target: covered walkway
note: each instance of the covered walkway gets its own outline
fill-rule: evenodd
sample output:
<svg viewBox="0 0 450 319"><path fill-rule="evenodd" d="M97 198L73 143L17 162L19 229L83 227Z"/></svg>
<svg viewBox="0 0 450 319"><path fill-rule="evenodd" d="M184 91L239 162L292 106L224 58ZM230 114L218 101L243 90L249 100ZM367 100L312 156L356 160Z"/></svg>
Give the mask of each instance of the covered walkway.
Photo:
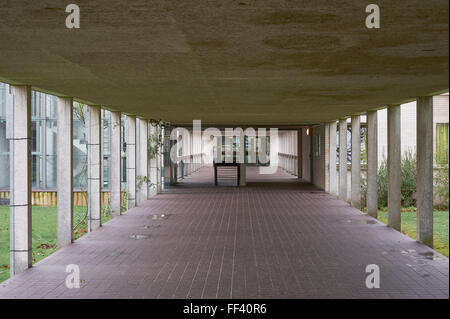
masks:
<svg viewBox="0 0 450 319"><path fill-rule="evenodd" d="M268 177L259 175L256 168L247 168L247 187L212 187L211 167L204 167L177 185L166 190L109 222L70 245L65 246L49 257L0 285L0 298L270 298L449 298L449 260L429 248L363 214L335 197L282 171ZM367 289L365 283L367 274L364 270L369 263L380 266L381 289ZM81 289L68 289L65 285L67 264L76 264L80 267Z"/></svg>

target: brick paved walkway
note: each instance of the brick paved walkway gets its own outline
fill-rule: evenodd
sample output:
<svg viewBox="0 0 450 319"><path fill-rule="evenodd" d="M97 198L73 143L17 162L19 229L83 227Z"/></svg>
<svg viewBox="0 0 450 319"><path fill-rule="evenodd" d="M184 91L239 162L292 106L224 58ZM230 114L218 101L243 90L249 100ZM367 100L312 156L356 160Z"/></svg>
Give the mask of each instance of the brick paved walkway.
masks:
<svg viewBox="0 0 450 319"><path fill-rule="evenodd" d="M248 187L212 187L212 169L204 168L175 187L166 190L140 206L107 223L99 230L89 234L38 263L32 268L0 285L0 297L45 298L328 298L449 298L449 264L447 258L353 209L349 205L282 172L270 177L258 175L255 168L248 168ZM66 264L76 264L80 266L82 284L80 289L69 289L64 285ZM365 267L369 264L378 264L381 272L381 289L367 289L365 285ZM155 219L154 214L166 214L163 218Z"/></svg>

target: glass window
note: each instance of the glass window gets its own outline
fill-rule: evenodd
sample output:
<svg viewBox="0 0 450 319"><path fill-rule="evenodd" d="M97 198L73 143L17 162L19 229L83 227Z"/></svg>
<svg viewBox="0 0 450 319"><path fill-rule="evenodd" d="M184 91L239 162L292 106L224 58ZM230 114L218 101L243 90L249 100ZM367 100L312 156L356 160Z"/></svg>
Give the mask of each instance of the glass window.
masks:
<svg viewBox="0 0 450 319"><path fill-rule="evenodd" d="M2 170L2 174L0 174L0 189L5 189L9 188L9 156L9 141L6 140L6 113L5 115L6 109L6 84L0 82L0 166Z"/></svg>
<svg viewBox="0 0 450 319"><path fill-rule="evenodd" d="M75 103L73 110L74 114L73 115L73 182L74 188L85 188L87 185L87 141L85 119L86 114L87 110L86 106L78 103Z"/></svg>
<svg viewBox="0 0 450 319"><path fill-rule="evenodd" d="M0 119L5 119L6 115L5 116L6 108L6 84L0 82Z"/></svg>
<svg viewBox="0 0 450 319"><path fill-rule="evenodd" d="M106 110L102 110L103 126L103 134L102 138L103 142L103 150L102 148L103 156L103 188L107 189L109 186L109 179L110 145L110 131L111 127L110 122L110 112Z"/></svg>
<svg viewBox="0 0 450 319"><path fill-rule="evenodd" d="M41 169L42 169L41 163L42 157L42 142L41 138L42 122L41 123L42 115L42 109L41 105L42 99L42 93L34 91L32 93L32 111L31 109L32 117L32 157L32 188L42 188L43 186L42 173Z"/></svg>
<svg viewBox="0 0 450 319"><path fill-rule="evenodd" d="M57 121L54 119L46 119L46 150L45 154L46 160L46 188L51 188L55 189L57 187L56 178L56 155L57 157L56 148L57 125Z"/></svg>
<svg viewBox="0 0 450 319"><path fill-rule="evenodd" d="M122 145L122 155L121 153L122 161L122 172L121 176L122 180L122 190L126 190L127 174L127 159L126 155L127 145L127 126L125 125L126 121L126 117L122 115L121 119Z"/></svg>
<svg viewBox="0 0 450 319"><path fill-rule="evenodd" d="M443 165L448 164L449 162L449 124L447 123L437 123L436 126L436 164Z"/></svg>
<svg viewBox="0 0 450 319"><path fill-rule="evenodd" d="M32 108L31 112L32 118L32 139L31 143L32 151L32 186L35 188L56 188L56 124L57 98L54 96L39 92L32 91ZM5 116L6 108L6 85L0 82L0 164L5 173L0 175L0 188L9 188L9 141L6 140L6 120Z"/></svg>

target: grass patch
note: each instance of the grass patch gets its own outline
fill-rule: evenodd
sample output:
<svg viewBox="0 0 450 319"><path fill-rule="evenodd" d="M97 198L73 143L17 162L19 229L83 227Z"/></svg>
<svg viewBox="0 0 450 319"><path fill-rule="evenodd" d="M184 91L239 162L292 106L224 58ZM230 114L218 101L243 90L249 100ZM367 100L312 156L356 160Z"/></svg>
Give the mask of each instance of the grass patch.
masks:
<svg viewBox="0 0 450 319"><path fill-rule="evenodd" d="M440 211L434 210L434 249L445 256L449 257L449 211ZM402 220L401 231L405 234L414 239L416 239L416 208L415 207L411 208L402 208L402 215L401 213ZM382 222L387 224L387 210L381 210L378 215L378 219Z"/></svg>
<svg viewBox="0 0 450 319"><path fill-rule="evenodd" d="M57 247L57 207L48 207L32 206L32 234L33 264L41 260L56 251ZM10 223L10 211L9 206L0 206L0 282L9 278L9 274L10 254L9 249L10 235L9 231ZM74 232L74 238L77 239L87 233L87 223L82 221L86 214L86 207L80 206L74 206L74 225L80 225ZM106 222L110 219L110 215L106 215L104 210L102 210L102 223Z"/></svg>

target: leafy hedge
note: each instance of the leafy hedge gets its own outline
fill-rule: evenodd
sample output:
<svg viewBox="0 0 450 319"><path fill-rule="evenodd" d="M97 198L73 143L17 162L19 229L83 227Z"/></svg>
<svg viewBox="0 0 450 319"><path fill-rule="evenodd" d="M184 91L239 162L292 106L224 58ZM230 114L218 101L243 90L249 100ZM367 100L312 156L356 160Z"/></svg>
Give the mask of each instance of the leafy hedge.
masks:
<svg viewBox="0 0 450 319"><path fill-rule="evenodd" d="M441 168L440 168L438 172L434 177L434 195L436 198L436 202L438 202L438 208L447 208L448 210L449 204L449 170L448 165L447 167Z"/></svg>
<svg viewBox="0 0 450 319"><path fill-rule="evenodd" d="M415 152L407 151L402 154L401 169L401 194L402 206L405 207L416 206L416 173L417 162ZM449 202L449 172L448 167L439 169L438 173L434 177L434 195L440 206L448 208ZM379 208L383 208L387 207L388 201L388 177L387 160L385 157L378 168L378 182L377 186L378 198L378 204ZM367 184L366 177L362 175L361 182L361 199L362 205L366 206L366 200Z"/></svg>

